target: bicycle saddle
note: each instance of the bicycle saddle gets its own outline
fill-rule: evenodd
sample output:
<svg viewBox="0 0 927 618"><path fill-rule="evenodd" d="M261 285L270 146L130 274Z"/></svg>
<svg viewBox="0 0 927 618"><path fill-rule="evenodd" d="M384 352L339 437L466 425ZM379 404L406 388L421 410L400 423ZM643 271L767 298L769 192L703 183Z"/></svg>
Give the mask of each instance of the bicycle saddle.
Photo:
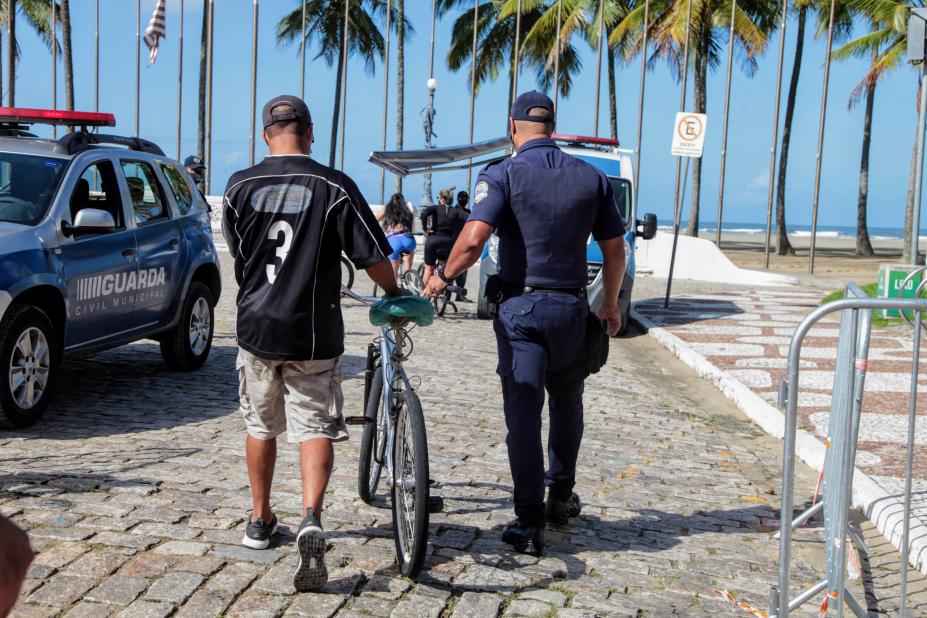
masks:
<svg viewBox="0 0 927 618"><path fill-rule="evenodd" d="M372 326L382 326L399 322L410 321L420 326L430 326L434 320L434 308L430 302L419 295L384 298L370 306L369 317Z"/></svg>

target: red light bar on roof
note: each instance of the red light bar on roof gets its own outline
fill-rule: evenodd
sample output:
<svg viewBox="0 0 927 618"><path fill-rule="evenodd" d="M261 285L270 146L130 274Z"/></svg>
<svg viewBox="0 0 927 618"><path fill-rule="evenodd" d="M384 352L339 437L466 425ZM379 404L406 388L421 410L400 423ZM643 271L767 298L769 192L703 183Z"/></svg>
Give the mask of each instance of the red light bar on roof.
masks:
<svg viewBox="0 0 927 618"><path fill-rule="evenodd" d="M557 141L582 144L602 145L603 146L618 147L620 144L619 140L614 139L586 136L553 134L553 139Z"/></svg>
<svg viewBox="0 0 927 618"><path fill-rule="evenodd" d="M44 124L53 125L82 126L115 126L116 122L114 114L108 113L84 112L75 111L22 108L0 107L0 123Z"/></svg>

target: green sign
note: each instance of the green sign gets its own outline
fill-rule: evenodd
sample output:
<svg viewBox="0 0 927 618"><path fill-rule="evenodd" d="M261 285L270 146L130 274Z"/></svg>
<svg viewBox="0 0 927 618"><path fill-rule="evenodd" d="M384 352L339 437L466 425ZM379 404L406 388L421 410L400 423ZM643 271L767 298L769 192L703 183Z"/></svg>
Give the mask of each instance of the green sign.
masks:
<svg viewBox="0 0 927 618"><path fill-rule="evenodd" d="M880 270L877 286L877 295L881 298L914 298L916 291L922 280L922 273L913 276L902 289L905 280L912 270L919 267L909 265L891 264L882 264ZM877 312L883 317L901 317L901 313L897 310L881 310Z"/></svg>

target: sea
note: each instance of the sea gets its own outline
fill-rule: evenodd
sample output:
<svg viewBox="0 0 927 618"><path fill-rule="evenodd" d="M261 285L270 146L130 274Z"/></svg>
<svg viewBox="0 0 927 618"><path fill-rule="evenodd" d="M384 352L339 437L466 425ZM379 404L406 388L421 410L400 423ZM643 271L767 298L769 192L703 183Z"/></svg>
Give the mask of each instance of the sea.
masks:
<svg viewBox="0 0 927 618"><path fill-rule="evenodd" d="M722 234L761 235L765 233L765 223L736 223L723 223ZM856 238L856 226L844 226L818 225L817 232L817 238ZM904 230L900 227L888 227L868 226L870 240L899 240L904 238ZM787 229L790 236L799 237L807 237L811 235L811 225L788 225ZM701 234L716 234L717 222L702 221L699 229ZM672 231L672 225L661 225L657 227L662 231ZM921 228L921 238L927 236L927 229ZM685 229L687 222L683 221L680 228ZM771 233L775 234L775 224Z"/></svg>

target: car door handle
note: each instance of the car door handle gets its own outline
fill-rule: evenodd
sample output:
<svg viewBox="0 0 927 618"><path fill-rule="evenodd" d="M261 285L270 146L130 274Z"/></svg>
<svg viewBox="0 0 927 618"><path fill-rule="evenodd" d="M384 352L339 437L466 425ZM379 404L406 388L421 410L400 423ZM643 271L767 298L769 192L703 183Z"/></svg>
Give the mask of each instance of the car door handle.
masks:
<svg viewBox="0 0 927 618"><path fill-rule="evenodd" d="M122 255L126 257L132 257L136 255L137 255L137 250L133 248L128 248L122 251Z"/></svg>

